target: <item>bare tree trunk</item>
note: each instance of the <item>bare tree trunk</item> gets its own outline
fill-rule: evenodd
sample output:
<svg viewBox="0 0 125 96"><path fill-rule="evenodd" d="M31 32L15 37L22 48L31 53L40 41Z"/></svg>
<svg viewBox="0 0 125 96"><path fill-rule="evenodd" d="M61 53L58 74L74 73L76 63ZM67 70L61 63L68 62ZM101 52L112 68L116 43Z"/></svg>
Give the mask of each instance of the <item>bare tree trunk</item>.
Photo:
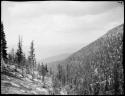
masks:
<svg viewBox="0 0 125 96"><path fill-rule="evenodd" d="M43 88L45 86L44 77L45 76L42 76Z"/></svg>
<svg viewBox="0 0 125 96"><path fill-rule="evenodd" d="M1 58L1 73L3 71L3 67L5 62L4 61L2 57Z"/></svg>
<svg viewBox="0 0 125 96"><path fill-rule="evenodd" d="M21 65L22 69L22 75L24 78L24 67L23 63L25 62L21 62L22 67Z"/></svg>
<svg viewBox="0 0 125 96"><path fill-rule="evenodd" d="M42 76L42 82L44 82L44 76Z"/></svg>

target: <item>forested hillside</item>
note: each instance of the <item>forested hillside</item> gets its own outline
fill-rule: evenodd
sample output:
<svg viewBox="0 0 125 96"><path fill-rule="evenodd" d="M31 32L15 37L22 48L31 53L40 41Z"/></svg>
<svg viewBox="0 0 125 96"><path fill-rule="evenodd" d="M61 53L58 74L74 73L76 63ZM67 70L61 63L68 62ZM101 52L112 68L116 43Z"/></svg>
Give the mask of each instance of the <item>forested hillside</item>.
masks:
<svg viewBox="0 0 125 96"><path fill-rule="evenodd" d="M114 28L109 31L103 36L97 40L93 42L87 46L83 48L77 52L73 54L68 58L57 66L58 70L57 75L58 79L61 83L61 86L69 85L70 86L69 89L70 89L69 94L73 94L72 93L81 95L82 94L123 94L123 85L124 81L123 68L123 62L122 64L123 56L123 25L125 24L123 24Z"/></svg>

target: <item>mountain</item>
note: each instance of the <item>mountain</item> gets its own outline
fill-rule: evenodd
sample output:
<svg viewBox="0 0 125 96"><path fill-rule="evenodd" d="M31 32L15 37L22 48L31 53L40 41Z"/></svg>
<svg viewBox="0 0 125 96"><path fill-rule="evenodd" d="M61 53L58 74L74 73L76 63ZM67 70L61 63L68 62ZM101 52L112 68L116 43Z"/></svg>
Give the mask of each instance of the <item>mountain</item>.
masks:
<svg viewBox="0 0 125 96"><path fill-rule="evenodd" d="M98 39L84 47L78 51L74 53L64 60L59 61L55 62L57 61L50 63L53 65L62 64L66 65L64 64L68 64L73 63L71 64L83 63L83 62L85 63L89 58L87 57L91 57L95 55L95 57L99 54L95 54L100 52L97 51L99 51L104 54L106 55L106 53L103 53L104 49L108 48L107 51L109 51L108 49L112 48L113 47L118 47L123 37L123 25L125 24L122 24L118 26L108 31L108 32ZM53 68L55 69L55 65ZM121 40L118 40L119 39Z"/></svg>
<svg viewBox="0 0 125 96"><path fill-rule="evenodd" d="M64 60L57 63L61 65L60 66L56 67L60 69L58 73L56 68L54 72L57 72L57 77L59 74L59 72L61 71L62 75L61 76L61 80L64 86L66 83L71 84L76 87L75 92L76 90L76 94L84 94L85 90L86 92L90 92L91 91L90 87L95 90L98 88L99 91L93 91L98 93L93 93L93 92L90 94L105 94L109 95L118 94L124 94L123 86L124 84L124 78L123 59L123 28L124 24L122 24L118 26L108 31L108 32L98 39L74 53L70 56ZM102 89L99 89L99 86L102 86L100 88ZM98 86L98 83L99 84L101 85ZM76 89L79 88L81 89Z"/></svg>
<svg viewBox="0 0 125 96"><path fill-rule="evenodd" d="M120 47L117 45L120 45L120 43L122 47L122 45L123 35L123 25L124 24L120 25L110 30L104 35L98 39L88 45L84 47L78 51L74 53L65 60L64 63L70 63L72 61L79 61L85 59L85 57L92 55L94 55L92 54L96 55L97 56L98 54L93 54L95 53L97 53L99 50L100 52L107 48L107 51L109 51L108 49L112 48L113 47ZM104 52L103 54L105 54Z"/></svg>
<svg viewBox="0 0 125 96"><path fill-rule="evenodd" d="M63 66L64 72L65 74L69 74L71 80L76 77L88 80L86 81L90 83L97 81L95 80L97 79L92 79L94 78L93 75L96 69L96 74L97 72L100 76L101 80L105 80L105 78L109 78L110 77L112 79L116 77L114 76L122 76L117 78L123 83L124 82L123 77L124 79L123 70L123 66L122 62L123 58L122 50L123 44L123 25L125 24L122 24L118 26L110 30L105 34L101 37L88 45L84 47L78 51L74 53L64 60L56 62L55 63L54 61L55 65L59 64ZM54 68L54 71L58 71L57 70L53 65L52 68ZM67 66L69 66L69 68L67 71ZM96 81L92 81L94 80ZM117 74L119 75L116 75Z"/></svg>
<svg viewBox="0 0 125 96"><path fill-rule="evenodd" d="M57 61L60 61L65 59L69 57L68 56L72 55L69 53L65 53L63 54L62 54L50 57L44 59L43 62L49 63Z"/></svg>

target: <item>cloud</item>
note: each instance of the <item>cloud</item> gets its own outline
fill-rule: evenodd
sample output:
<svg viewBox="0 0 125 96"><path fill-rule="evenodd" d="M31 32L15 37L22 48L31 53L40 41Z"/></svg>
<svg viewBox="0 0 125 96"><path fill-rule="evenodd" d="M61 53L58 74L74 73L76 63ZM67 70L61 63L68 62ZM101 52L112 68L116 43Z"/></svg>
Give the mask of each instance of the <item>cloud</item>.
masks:
<svg viewBox="0 0 125 96"><path fill-rule="evenodd" d="M37 1L38 2L33 1L35 2L21 2L23 3L17 2L10 2L12 6L11 6L7 9L11 12L11 16L17 17L15 16L17 16L21 18L29 18L38 17L45 14L65 14L73 16L77 16L86 15L91 14L89 15L95 14L99 14L108 10L119 6L119 4L117 4L117 2L88 2L71 1L57 1L53 2L47 1L41 1L43 2Z"/></svg>
<svg viewBox="0 0 125 96"><path fill-rule="evenodd" d="M35 2L21 3L15 2L17 3L11 3L11 5L8 1L9 6L5 8L4 6L4 10L3 14L4 18L4 25L7 38L8 45L17 45L18 41L18 37L19 35L23 36L23 44L25 47L25 51L28 51L30 44L30 43L33 39L35 41L36 53L37 58L45 57L54 55L55 54L59 54L75 50L79 48L76 46L82 46L83 44L87 44L95 40L104 34L110 29L122 23L123 23L124 17L124 9L115 2L98 2L100 3L94 2L68 2L67 0L67 3L63 2L59 2L55 1L56 2Z"/></svg>

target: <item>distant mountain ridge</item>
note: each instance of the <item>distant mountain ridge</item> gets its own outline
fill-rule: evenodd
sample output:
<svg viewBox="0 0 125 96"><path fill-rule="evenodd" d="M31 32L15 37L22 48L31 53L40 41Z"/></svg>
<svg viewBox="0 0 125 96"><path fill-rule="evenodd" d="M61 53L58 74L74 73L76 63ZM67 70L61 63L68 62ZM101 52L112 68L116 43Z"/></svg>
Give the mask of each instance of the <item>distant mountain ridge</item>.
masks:
<svg viewBox="0 0 125 96"><path fill-rule="evenodd" d="M68 56L72 55L69 53L65 53L63 54L62 54L54 56L49 57L44 59L43 62L49 63L57 61L60 61L65 59L69 57Z"/></svg>

